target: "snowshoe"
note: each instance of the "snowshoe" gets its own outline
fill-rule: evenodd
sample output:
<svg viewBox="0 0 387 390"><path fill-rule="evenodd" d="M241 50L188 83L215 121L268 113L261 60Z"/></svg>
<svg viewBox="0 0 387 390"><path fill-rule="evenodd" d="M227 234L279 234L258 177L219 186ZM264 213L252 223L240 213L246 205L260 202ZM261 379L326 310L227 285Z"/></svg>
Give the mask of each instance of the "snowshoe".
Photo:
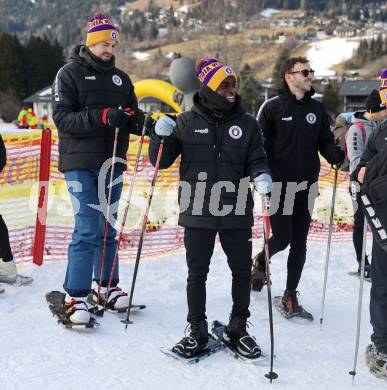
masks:
<svg viewBox="0 0 387 390"><path fill-rule="evenodd" d="M207 321L203 320L190 323L191 328L190 335L184 337L171 349L161 348L162 352L177 359L190 363L194 363L199 361L205 357L209 356L218 351L222 346L221 339L215 339L212 334L208 334L208 328Z"/></svg>
<svg viewBox="0 0 387 390"><path fill-rule="evenodd" d="M20 274L16 274L16 279L11 282L7 282L2 280L0 280L0 283L10 284L9 285L21 287L24 286L31 284L34 280L32 277L26 276Z"/></svg>
<svg viewBox="0 0 387 390"><path fill-rule="evenodd" d="M87 303L84 301L77 301L75 297L66 303L65 298L66 294L58 291L52 291L46 294L46 299L52 313L57 319L58 323L62 325L66 328L93 328L100 324L89 314Z"/></svg>
<svg viewBox="0 0 387 390"><path fill-rule="evenodd" d="M248 357L244 354L240 353L237 346L236 347L225 339L224 334L226 330L227 326L220 321L215 320L212 324L211 332L215 339L220 340L225 347L226 352L238 360L247 363L260 363L267 360L267 356L261 351L259 346L255 342L255 338L249 336L254 342L255 346L259 349L260 353L258 357ZM257 353L258 351L256 348L255 350Z"/></svg>
<svg viewBox="0 0 387 390"><path fill-rule="evenodd" d="M298 291L285 290L283 297L279 296L274 297L274 306L286 319L297 318L305 319L310 321L314 321L313 315L307 311L299 304L297 296L300 295Z"/></svg>
<svg viewBox="0 0 387 390"><path fill-rule="evenodd" d="M367 346L366 351L366 363L370 370L375 376L379 377L383 377L387 378L387 349L382 351L377 348L373 343Z"/></svg>
<svg viewBox="0 0 387 390"><path fill-rule="evenodd" d="M128 294L118 287L114 287L110 288L108 293L106 305L105 305L106 293L106 287L101 287L100 292L99 301L98 298L98 287L95 287L89 295L87 300L90 305L94 306L90 311L96 314L102 314L102 308L105 306L106 310L112 312L122 313L126 312L128 308L129 300ZM145 305L132 305L131 310L135 309L140 310L147 308Z"/></svg>

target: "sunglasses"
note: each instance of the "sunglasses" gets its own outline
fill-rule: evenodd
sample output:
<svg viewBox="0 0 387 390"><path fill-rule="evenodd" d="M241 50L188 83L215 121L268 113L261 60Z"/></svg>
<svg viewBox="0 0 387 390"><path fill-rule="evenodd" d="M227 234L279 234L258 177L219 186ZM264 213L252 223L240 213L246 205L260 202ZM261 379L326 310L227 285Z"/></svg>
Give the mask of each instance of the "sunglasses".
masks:
<svg viewBox="0 0 387 390"><path fill-rule="evenodd" d="M301 73L304 77L308 77L310 73L313 77L314 76L315 70L311 69L310 70L308 69L303 69L303 70L288 72L290 74L294 74Z"/></svg>

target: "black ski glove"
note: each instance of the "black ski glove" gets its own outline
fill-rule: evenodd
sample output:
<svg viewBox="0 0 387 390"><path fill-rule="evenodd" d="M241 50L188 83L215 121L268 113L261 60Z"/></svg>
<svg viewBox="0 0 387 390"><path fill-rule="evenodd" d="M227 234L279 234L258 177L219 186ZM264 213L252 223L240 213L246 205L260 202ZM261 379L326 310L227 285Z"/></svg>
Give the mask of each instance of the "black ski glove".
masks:
<svg viewBox="0 0 387 390"><path fill-rule="evenodd" d="M135 115L135 111L129 108L124 109L112 108L107 108L103 110L102 117L102 121L105 125L113 127L126 128L128 127L132 117Z"/></svg>
<svg viewBox="0 0 387 390"><path fill-rule="evenodd" d="M345 153L341 148L337 147L335 151L332 154L330 161L331 164L340 167L343 162L344 162L345 158Z"/></svg>

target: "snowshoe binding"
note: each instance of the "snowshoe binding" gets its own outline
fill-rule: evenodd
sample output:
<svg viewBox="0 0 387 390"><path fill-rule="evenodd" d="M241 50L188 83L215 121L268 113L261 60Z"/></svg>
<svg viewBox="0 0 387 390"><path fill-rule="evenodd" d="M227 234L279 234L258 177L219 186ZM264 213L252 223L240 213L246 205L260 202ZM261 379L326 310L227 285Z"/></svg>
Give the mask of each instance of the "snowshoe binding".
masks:
<svg viewBox="0 0 387 390"><path fill-rule="evenodd" d="M304 309L298 302L298 298L299 292L295 290L285 290L283 297L279 296L274 297L274 305L279 312L287 319L296 318L294 317L305 319L311 321L314 319L312 314Z"/></svg>
<svg viewBox="0 0 387 390"><path fill-rule="evenodd" d="M387 379L387 348L379 349L372 343L367 346L366 351L366 363L372 373L377 377L381 377Z"/></svg>
<svg viewBox="0 0 387 390"><path fill-rule="evenodd" d="M100 287L100 295L98 301L98 286L92 290L88 297L88 303L93 306L90 312L97 314L102 314L102 308L105 307L107 311L114 312L123 313L127 311L129 302L129 298L128 294L118 287L113 287L109 289L109 293L106 295L107 287ZM145 309L146 305L132 305L131 310L135 309L140 310ZM105 299L108 301L105 304Z"/></svg>
<svg viewBox="0 0 387 390"><path fill-rule="evenodd" d="M62 325L66 328L94 328L100 324L92 317L90 315L87 304L84 300L73 298L69 301L65 301L66 294L58 291L52 291L46 294L46 299L52 313L57 319L58 323Z"/></svg>

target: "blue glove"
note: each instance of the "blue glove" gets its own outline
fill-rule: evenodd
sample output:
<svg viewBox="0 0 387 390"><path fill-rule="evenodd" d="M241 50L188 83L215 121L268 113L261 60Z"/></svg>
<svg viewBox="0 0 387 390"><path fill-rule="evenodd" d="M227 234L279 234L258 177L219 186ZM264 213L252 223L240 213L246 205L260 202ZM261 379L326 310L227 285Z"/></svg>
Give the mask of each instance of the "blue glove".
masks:
<svg viewBox="0 0 387 390"><path fill-rule="evenodd" d="M265 195L271 192L272 190L272 179L270 175L266 173L262 173L262 174L254 178L254 184L255 188L260 195Z"/></svg>
<svg viewBox="0 0 387 390"><path fill-rule="evenodd" d="M157 120L155 127L155 133L159 136L163 137L167 137L171 135L174 127L175 127L176 123L174 120L167 116L164 116Z"/></svg>

